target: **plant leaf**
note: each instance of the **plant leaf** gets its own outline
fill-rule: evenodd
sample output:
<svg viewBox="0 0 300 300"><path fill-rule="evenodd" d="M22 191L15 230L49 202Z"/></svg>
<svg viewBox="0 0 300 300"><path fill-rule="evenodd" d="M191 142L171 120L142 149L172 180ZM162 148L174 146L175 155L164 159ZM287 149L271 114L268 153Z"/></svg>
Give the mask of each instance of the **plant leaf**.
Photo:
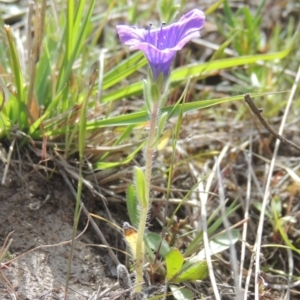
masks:
<svg viewBox="0 0 300 300"><path fill-rule="evenodd" d="M136 195L141 209L144 209L148 207L146 194L145 189L145 180L143 171L138 167L135 166L134 169L135 187L136 191Z"/></svg>
<svg viewBox="0 0 300 300"><path fill-rule="evenodd" d="M161 237L160 235L156 233L150 232L151 233L147 233L145 237L145 241L146 241L148 245L152 250L157 252L158 247L159 249L160 241L161 243L161 244L159 254L164 257L166 257L167 254L170 250L169 244L163 238L162 243L161 241Z"/></svg>
<svg viewBox="0 0 300 300"><path fill-rule="evenodd" d="M201 248L203 247L203 231L199 232L191 242L187 248L184 254L185 257L189 257L191 255L195 253ZM208 231L208 235L211 236L215 233L215 231L219 228L221 224L223 224L222 216L221 216L216 219L213 224L209 226ZM236 201L235 199L226 210L226 216L228 217L234 213L239 207L239 205L236 205ZM220 209L220 207L218 207L212 214L209 218L208 220L208 224L210 224L215 217L216 216L217 216Z"/></svg>
<svg viewBox="0 0 300 300"><path fill-rule="evenodd" d="M175 299L180 300L194 299L194 294L190 289L186 288L181 288L175 285L171 285L169 286Z"/></svg>
<svg viewBox="0 0 300 300"><path fill-rule="evenodd" d="M177 275L175 274L178 274L183 264L184 260L183 256L180 251L176 248L172 248L167 254L165 258L166 262L167 272L167 278L169 281Z"/></svg>
<svg viewBox="0 0 300 300"><path fill-rule="evenodd" d="M243 56L231 58L226 58L222 59L199 64L186 65L182 67L175 69L172 73L170 79L172 84L185 81L189 78L192 78L201 76L206 77L213 72L218 72L222 70L234 67L252 64L258 63L256 62L261 61L267 61L286 58L290 52L293 46L292 42L287 48L282 51L271 53L257 55L253 55ZM122 88L115 91L115 90L103 96L102 102L109 102L117 100L135 95L141 95L143 90L142 82L137 82Z"/></svg>
<svg viewBox="0 0 300 300"><path fill-rule="evenodd" d="M197 263L192 263L188 261L184 264L180 272L180 273L173 281L177 283L185 281L202 280L208 277L208 269L206 260L202 260L204 261L200 261Z"/></svg>
<svg viewBox="0 0 300 300"><path fill-rule="evenodd" d="M139 216L139 212L137 198L136 198L134 186L131 184L130 184L127 189L126 196L126 200L127 210L130 220L131 224L136 228L138 227Z"/></svg>
<svg viewBox="0 0 300 300"><path fill-rule="evenodd" d="M229 248L231 244L235 244L238 241L239 237L239 230L235 229L232 229L231 232L232 240L229 240L228 235L229 234L225 232L216 236L214 239L209 242L210 254L211 255L213 255L221 252L228 249ZM189 260L189 261L194 262L198 262L205 259L205 249L202 249L198 254Z"/></svg>

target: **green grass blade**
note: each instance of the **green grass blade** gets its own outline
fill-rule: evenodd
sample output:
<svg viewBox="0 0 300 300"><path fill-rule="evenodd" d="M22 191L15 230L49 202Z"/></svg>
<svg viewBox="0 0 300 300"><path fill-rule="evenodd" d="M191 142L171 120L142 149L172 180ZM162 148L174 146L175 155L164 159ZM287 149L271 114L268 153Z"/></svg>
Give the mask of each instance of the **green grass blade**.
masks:
<svg viewBox="0 0 300 300"><path fill-rule="evenodd" d="M130 114L118 116L102 120L87 121L86 126L87 131L96 129L101 127L118 126L124 126L141 124L147 122L148 122L148 115L146 111L142 111L140 112L130 113ZM180 114L181 110L185 113L188 112L209 107L220 104L240 100L245 98L242 94L238 96L215 99L197 101L184 104L183 108L182 107L183 104L177 104L174 106L165 107L161 109L161 113L167 112L169 116L176 117ZM64 133L66 129L64 128L56 129L52 129L48 126L44 126L46 130L49 135L54 136L59 135ZM38 136L42 134L38 129L34 134ZM256 96L256 93L251 95ZM72 129L72 127L69 128Z"/></svg>
<svg viewBox="0 0 300 300"><path fill-rule="evenodd" d="M97 170L98 169L107 169L120 166L121 165L128 164L136 155L144 146L145 144L145 142L143 142L137 147L136 148L131 154L127 156L124 160L116 162L101 162L101 161L94 164L93 163L93 168Z"/></svg>
<svg viewBox="0 0 300 300"><path fill-rule="evenodd" d="M231 58L222 59L201 64L197 65L188 65L174 70L171 75L171 83L182 82L186 81L188 78L192 78L207 75L212 72L230 68L244 65L253 64L259 61L267 61L286 58L292 49L292 45L284 50L279 52L267 54L255 55L244 56ZM143 90L142 82L137 82L139 83L134 83L123 88L104 95L102 101L105 102L110 102L135 95L141 95Z"/></svg>
<svg viewBox="0 0 300 300"><path fill-rule="evenodd" d="M205 108L219 104L244 99L243 95L239 95L241 96L236 96L232 97L216 99L204 100L198 101L182 104L176 104L175 108L172 106L166 107L161 109L161 113L167 112L169 116L172 114L172 117L177 117L180 113L181 109L185 113L187 112ZM87 130L98 128L104 126L115 126L136 124L140 124L148 121L148 115L146 111L139 112L133 113L127 115L119 116L104 120L100 120L89 122L87 124Z"/></svg>
<svg viewBox="0 0 300 300"><path fill-rule="evenodd" d="M13 71L15 82L17 93L17 97L19 101L25 103L25 98L24 87L23 78L22 74L19 60L12 34L10 26L5 26L5 29L9 45L11 62L11 67Z"/></svg>
<svg viewBox="0 0 300 300"><path fill-rule="evenodd" d="M28 111L26 105L26 99L25 94L23 77L18 56L10 26L5 26L5 30L9 46L9 51L11 67L14 77L14 81L16 89L16 95L12 97L17 99L16 106L14 106L14 110L12 113L16 116L16 120L19 126L19 128L24 130L28 125Z"/></svg>
<svg viewBox="0 0 300 300"><path fill-rule="evenodd" d="M62 96L64 92L64 88L60 93L56 95L55 99L51 102L47 109L41 117L30 126L29 131L29 135L33 135L34 133L39 127L44 120L49 117L49 116L55 107L57 107L59 102L60 101Z"/></svg>
<svg viewBox="0 0 300 300"><path fill-rule="evenodd" d="M176 69L171 76L171 81L174 82L181 81L185 80L190 77L196 77L200 75L204 72L209 72L216 71L239 66L251 64L255 63L259 61L267 61L286 58L290 52L292 48L292 44L291 46L284 50L279 52L267 54L245 56L223 59L206 63L200 65L192 66L188 66Z"/></svg>
<svg viewBox="0 0 300 300"><path fill-rule="evenodd" d="M75 1L73 0L68 0L67 9L67 24L66 28L67 32L65 37L66 41L66 58L68 62L71 58L73 49L73 40L74 36L73 31L74 26L73 25L74 19L74 15Z"/></svg>
<svg viewBox="0 0 300 300"><path fill-rule="evenodd" d="M109 71L104 75L103 86L103 90L105 90L113 86L129 76L147 64L147 61L142 52L137 52L132 55L126 59L117 64L118 65Z"/></svg>
<svg viewBox="0 0 300 300"><path fill-rule="evenodd" d="M131 224L136 228L138 227L139 219L139 209L138 202L136 196L135 190L133 184L129 184L126 193L126 204L127 210Z"/></svg>
<svg viewBox="0 0 300 300"><path fill-rule="evenodd" d="M72 34L72 37L66 37L66 47L68 50L65 57L64 56L64 61L60 71L57 87L57 91L60 91L64 85L68 83L71 73L72 67L76 58L77 58L80 53L82 49L83 44L85 40L88 26L88 22L90 21L93 9L95 4L95 0L94 0L88 5L90 5L87 12L86 16L82 18L79 18L81 12L81 8L77 11L76 20L69 20L73 15L74 13L71 8L69 13L68 11L68 25L67 35ZM76 33L73 27L74 25L76 30L78 26L79 28ZM81 19L80 26L78 25L79 19ZM70 3L73 0L69 0ZM72 43L74 45L72 48ZM75 21L75 25L73 23ZM68 4L71 5L71 3Z"/></svg>

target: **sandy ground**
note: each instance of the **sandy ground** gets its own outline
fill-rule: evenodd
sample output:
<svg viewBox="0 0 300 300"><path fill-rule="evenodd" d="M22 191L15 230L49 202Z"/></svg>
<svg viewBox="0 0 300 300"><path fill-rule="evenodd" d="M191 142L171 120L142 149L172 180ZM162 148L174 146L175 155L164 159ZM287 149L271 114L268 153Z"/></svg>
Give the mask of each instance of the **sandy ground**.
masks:
<svg viewBox="0 0 300 300"><path fill-rule="evenodd" d="M0 186L0 249L4 244L7 237L12 240L9 250L10 255L6 255L2 262L0 269L0 299L64 299L68 259L70 253L72 230L74 207L74 201L66 186L61 178L55 177L47 181L41 174L31 170L19 177L18 172L10 171L5 185ZM92 247L86 246L84 235L76 240L68 293L68 299L92 299L92 296L98 289L102 291L116 282L116 280L107 278L100 255ZM5 166L0 162L0 174L2 175ZM13 258L9 264L5 263Z"/></svg>

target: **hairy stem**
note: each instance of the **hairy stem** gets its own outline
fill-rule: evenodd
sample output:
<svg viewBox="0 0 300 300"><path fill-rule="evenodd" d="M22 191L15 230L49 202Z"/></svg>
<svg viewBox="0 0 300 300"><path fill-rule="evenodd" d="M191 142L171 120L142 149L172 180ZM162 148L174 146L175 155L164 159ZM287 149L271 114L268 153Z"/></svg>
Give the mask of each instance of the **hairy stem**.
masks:
<svg viewBox="0 0 300 300"><path fill-rule="evenodd" d="M153 156L155 149L156 126L158 118L159 112L159 102L155 103L152 111L150 114L150 126L148 139L145 151L145 170L144 174L145 182L145 194L147 206L140 205L140 217L138 229L137 245L136 250L136 285L135 292L138 293L142 291L143 275L143 268L145 252L144 243L144 238L147 219L149 211L151 207L150 194L150 188L151 182L152 168Z"/></svg>

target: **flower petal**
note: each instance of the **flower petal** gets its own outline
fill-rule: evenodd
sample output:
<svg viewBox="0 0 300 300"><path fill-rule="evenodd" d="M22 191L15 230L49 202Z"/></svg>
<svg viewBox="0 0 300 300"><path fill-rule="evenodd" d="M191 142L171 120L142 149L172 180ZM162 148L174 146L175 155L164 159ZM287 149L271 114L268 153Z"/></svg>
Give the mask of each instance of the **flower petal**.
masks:
<svg viewBox="0 0 300 300"><path fill-rule="evenodd" d="M160 28L152 29L151 26L148 30L122 25L117 26L117 31L122 42L134 49L138 49L144 52L149 62L153 75L155 80L161 72L166 77L168 76L171 68L172 62L177 51L182 49L186 43L187 43L192 39L200 36L200 29L204 26L205 20L205 16L203 12L197 9L194 9L179 19L179 21L168 26L163 26Z"/></svg>
<svg viewBox="0 0 300 300"><path fill-rule="evenodd" d="M132 47L134 49L138 49L144 52L146 56L152 70L153 75L154 79L158 77L160 73L163 73L165 77L168 75L173 61L173 59L176 54L177 50L172 49L168 49L160 50L148 43L141 43L137 45Z"/></svg>
<svg viewBox="0 0 300 300"><path fill-rule="evenodd" d="M129 46L133 46L144 41L147 33L148 32L144 29L140 29L138 28L125 25L118 25L116 26L119 37L122 43Z"/></svg>

